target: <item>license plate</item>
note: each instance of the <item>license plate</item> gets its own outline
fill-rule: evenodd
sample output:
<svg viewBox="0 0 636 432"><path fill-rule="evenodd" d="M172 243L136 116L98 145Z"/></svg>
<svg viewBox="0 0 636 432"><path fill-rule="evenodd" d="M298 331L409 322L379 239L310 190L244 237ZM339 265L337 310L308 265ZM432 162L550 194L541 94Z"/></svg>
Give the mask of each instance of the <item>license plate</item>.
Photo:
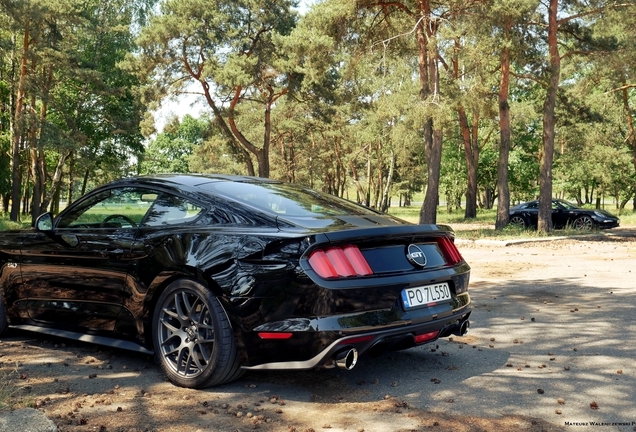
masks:
<svg viewBox="0 0 636 432"><path fill-rule="evenodd" d="M450 289L448 283L441 283L437 284L411 288L407 288L402 291L402 298L405 309L408 309L424 305L431 306L443 301L450 300L451 296Z"/></svg>

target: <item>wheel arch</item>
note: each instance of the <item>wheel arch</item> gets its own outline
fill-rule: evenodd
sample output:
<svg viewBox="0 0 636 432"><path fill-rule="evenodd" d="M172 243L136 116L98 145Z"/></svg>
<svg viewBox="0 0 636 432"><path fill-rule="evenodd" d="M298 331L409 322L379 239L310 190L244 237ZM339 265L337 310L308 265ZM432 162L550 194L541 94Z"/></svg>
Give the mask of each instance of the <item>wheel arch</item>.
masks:
<svg viewBox="0 0 636 432"><path fill-rule="evenodd" d="M152 319L158 300L163 292L174 282L180 280L189 280L198 284L211 291L214 296L223 304L223 291L221 287L214 278L206 276L203 272L196 268L188 266L179 271L163 272L156 276L150 285L145 296L142 317L143 324L144 338L148 346L152 346Z"/></svg>

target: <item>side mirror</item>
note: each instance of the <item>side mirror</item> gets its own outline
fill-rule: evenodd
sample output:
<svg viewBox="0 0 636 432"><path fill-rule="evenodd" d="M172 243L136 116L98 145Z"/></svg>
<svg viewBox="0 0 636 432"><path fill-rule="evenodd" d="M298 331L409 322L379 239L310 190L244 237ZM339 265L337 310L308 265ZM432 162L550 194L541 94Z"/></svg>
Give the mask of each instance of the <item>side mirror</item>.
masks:
<svg viewBox="0 0 636 432"><path fill-rule="evenodd" d="M39 216L36 221L35 226L36 230L44 232L53 232L53 219L52 214L48 212Z"/></svg>

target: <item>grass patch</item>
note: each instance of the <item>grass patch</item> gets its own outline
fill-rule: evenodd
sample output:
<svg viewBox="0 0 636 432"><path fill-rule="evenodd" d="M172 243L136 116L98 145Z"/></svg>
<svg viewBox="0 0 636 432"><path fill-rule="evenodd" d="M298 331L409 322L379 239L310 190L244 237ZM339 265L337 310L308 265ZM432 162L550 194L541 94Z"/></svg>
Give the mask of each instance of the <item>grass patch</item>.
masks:
<svg viewBox="0 0 636 432"><path fill-rule="evenodd" d="M636 225L636 212L635 212L630 209L631 210L625 211L623 211L623 213L617 216L619 217L621 222L621 226L625 225L627 226L631 226ZM614 213L610 210L608 210L612 213Z"/></svg>
<svg viewBox="0 0 636 432"><path fill-rule="evenodd" d="M442 224L471 223L487 224L491 223L494 225L496 218L496 209L492 209L488 210L478 209L476 218L468 220L464 219L464 212L460 210L449 213L445 207L438 207L437 214L437 223ZM390 207L388 211L389 214L412 223L418 223L421 208L416 206L412 206L408 207Z"/></svg>
<svg viewBox="0 0 636 432"><path fill-rule="evenodd" d="M28 228L30 225L30 221L29 223L17 222L10 221L8 217L5 216L0 214L0 231L16 230L19 229Z"/></svg>
<svg viewBox="0 0 636 432"><path fill-rule="evenodd" d="M8 409L35 408L36 404L35 397L29 394L24 394L29 392L25 387L18 385L20 377L19 364L16 363L14 366L0 371L0 412Z"/></svg>
<svg viewBox="0 0 636 432"><path fill-rule="evenodd" d="M17 376L18 372L17 365L15 368L8 371L4 371L0 372L0 411L6 409L13 408L15 404L15 400L12 398L18 393L18 388L14 385L13 380Z"/></svg>

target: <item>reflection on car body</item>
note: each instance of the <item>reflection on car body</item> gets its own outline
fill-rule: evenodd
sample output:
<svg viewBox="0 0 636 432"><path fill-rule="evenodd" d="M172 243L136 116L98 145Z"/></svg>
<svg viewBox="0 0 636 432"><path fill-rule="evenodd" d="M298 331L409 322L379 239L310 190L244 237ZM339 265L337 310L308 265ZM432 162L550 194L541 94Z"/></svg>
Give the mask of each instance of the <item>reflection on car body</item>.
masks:
<svg viewBox="0 0 636 432"><path fill-rule="evenodd" d="M245 370L329 367L353 368L361 355L388 350L408 348L454 334L463 335L469 327L470 303L468 288L470 268L454 245L454 232L443 225L414 225L356 204L303 187L277 181L240 176L175 174L123 179L98 188L75 202L54 219L48 212L39 218L34 230L4 232L0 240L0 334L10 326L155 354L168 378L177 385L200 388L236 380Z"/></svg>

